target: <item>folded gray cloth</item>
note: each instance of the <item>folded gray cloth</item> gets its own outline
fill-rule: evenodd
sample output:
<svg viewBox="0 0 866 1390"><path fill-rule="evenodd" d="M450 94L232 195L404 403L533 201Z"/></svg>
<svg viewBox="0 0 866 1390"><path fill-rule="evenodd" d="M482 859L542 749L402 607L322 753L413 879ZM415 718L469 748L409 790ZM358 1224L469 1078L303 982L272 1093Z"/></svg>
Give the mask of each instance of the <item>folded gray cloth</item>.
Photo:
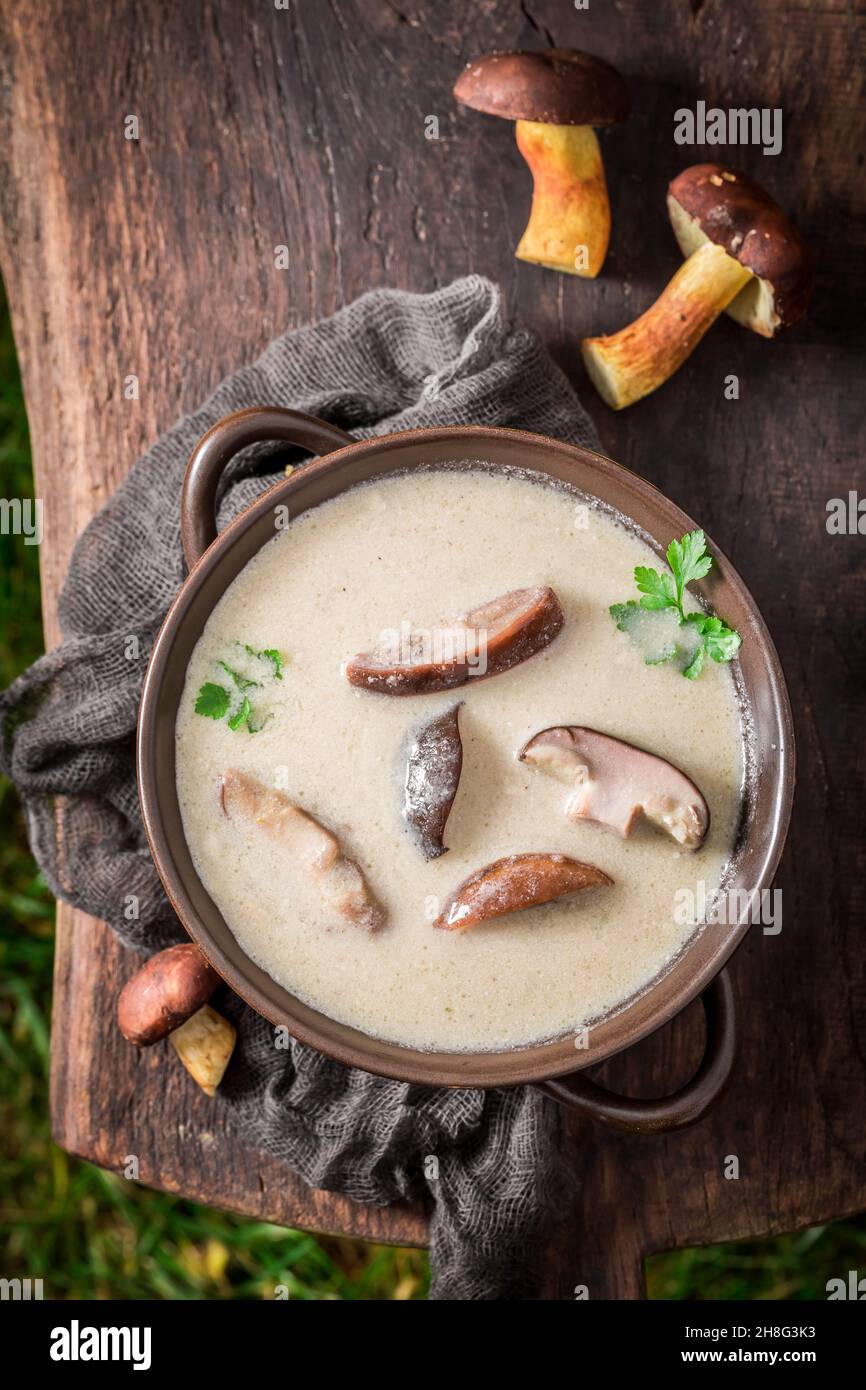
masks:
<svg viewBox="0 0 866 1390"><path fill-rule="evenodd" d="M323 322L278 337L255 363L226 379L203 406L157 441L81 536L59 604L64 642L33 665L0 698L0 766L15 782L25 806L33 851L53 892L109 924L126 943L146 953L185 938L163 892L145 842L135 788L133 739L144 668L156 632L183 579L178 502L185 465L193 445L216 420L240 407L280 404L325 417L360 438L423 426L473 424L518 427L599 448L590 422L567 382L531 332L507 319L497 287L473 275L429 295L375 290ZM491 1091L437 1090L391 1082L346 1068L297 1043L278 1050L273 1027L225 989L218 1005L238 1026L238 1045L219 1094L244 1135L289 1163L309 1184L382 1206L401 1199L431 1201L432 1298L446 1299L528 1298L537 1291L545 1220L562 1175L557 1168L558 1107L531 1088ZM227 477L218 511L222 527L283 473L287 451L256 447L238 457ZM138 917L126 917L132 897L138 901Z"/></svg>

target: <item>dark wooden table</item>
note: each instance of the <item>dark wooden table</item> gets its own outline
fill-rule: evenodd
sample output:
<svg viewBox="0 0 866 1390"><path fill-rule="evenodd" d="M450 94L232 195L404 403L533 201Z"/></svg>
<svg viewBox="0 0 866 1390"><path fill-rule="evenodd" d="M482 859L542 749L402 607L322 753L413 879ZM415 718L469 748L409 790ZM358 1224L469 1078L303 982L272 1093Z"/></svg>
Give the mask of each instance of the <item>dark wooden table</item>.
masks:
<svg viewBox="0 0 866 1390"><path fill-rule="evenodd" d="M48 642L57 640L56 597L76 534L158 432L283 329L315 319L378 284L428 290L470 270L499 279L514 310L541 333L591 409L607 452L652 480L706 525L752 586L782 653L796 714L800 772L795 818L781 876L785 924L780 936L751 935L732 965L743 1012L742 1059L736 1084L708 1123L682 1136L629 1139L574 1121L568 1135L582 1180L578 1209L563 1211L549 1292L565 1297L580 1282L595 1296L639 1297L647 1251L789 1230L866 1207L864 1148L864 756L862 535L827 535L826 501L863 487L863 211L863 6L856 1L750 0L595 1L583 12L562 0L467 4L462 0L292 0L284 11L269 1L2 0L0 38L0 197L2 257L24 377L46 533L41 553ZM114 998L133 963L101 924L60 906L53 1029L53 1129L66 1149L112 1169L138 1153L144 1183L283 1223L413 1244L425 1241L424 1215L415 1210L372 1211L306 1188L281 1165L244 1146L184 1073L157 1049L139 1057L113 1027ZM680 261L663 210L666 182L680 167L706 157L728 158L767 183L813 243L819 270L811 318L779 343L761 341L725 318L666 390L618 416L599 403L581 374L578 338L619 327L649 304ZM450 88L466 58L491 49L581 45L614 61L627 77L635 100L632 120L603 139L615 223L604 276L592 284L513 260L531 189L508 123L457 111ZM674 110L696 103L784 109L783 152L689 148L673 144ZM697 1011L602 1069L606 1081L638 1094L659 1094L685 1079L701 1047ZM289 270L274 269L276 245L289 246ZM124 139L126 116L139 117L139 141ZM739 1180L724 1178L725 1157L739 1156ZM123 381L138 375L140 399L125 399ZM739 376L739 401L723 395L728 374ZM439 139L425 139L425 118L439 118Z"/></svg>

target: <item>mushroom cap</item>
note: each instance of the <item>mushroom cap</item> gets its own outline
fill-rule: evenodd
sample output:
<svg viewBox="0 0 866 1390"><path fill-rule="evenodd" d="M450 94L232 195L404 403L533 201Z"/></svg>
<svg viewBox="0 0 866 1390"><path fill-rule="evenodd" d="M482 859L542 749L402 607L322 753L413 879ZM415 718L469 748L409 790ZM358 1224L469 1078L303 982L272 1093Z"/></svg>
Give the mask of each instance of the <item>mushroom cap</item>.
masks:
<svg viewBox="0 0 866 1390"><path fill-rule="evenodd" d="M688 246L675 221L674 202L706 237L718 244L772 289L774 329L793 325L804 315L810 302L814 280L813 260L808 245L771 196L744 172L724 165L707 163L690 166L672 180L668 188L668 209L681 248L688 254L694 247Z"/></svg>
<svg viewBox="0 0 866 1390"><path fill-rule="evenodd" d="M626 118L630 105L627 87L619 72L604 60L579 50L550 48L545 50L496 53L469 62L455 84L454 95L459 102L489 115L556 125L578 125L601 126L618 123Z"/></svg>
<svg viewBox="0 0 866 1390"><path fill-rule="evenodd" d="M443 911L433 924L434 928L461 931L493 918L550 902L593 887L612 886L613 880L601 869L559 853L523 853L499 859L470 875L451 896Z"/></svg>
<svg viewBox="0 0 866 1390"><path fill-rule="evenodd" d="M188 942L168 948L151 957L124 986L118 1001L118 1022L122 1033L128 1041L140 1047L150 1046L166 1037L185 1022L206 1003L220 983L220 977L194 943Z"/></svg>

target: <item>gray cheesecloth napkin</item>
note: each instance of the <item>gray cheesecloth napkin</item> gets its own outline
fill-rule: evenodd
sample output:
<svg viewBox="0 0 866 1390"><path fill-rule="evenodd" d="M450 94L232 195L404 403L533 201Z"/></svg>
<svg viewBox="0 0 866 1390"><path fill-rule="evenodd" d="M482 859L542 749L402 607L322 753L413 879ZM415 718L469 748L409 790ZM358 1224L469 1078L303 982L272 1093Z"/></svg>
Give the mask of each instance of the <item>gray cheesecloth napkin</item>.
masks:
<svg viewBox="0 0 866 1390"><path fill-rule="evenodd" d="M424 426L475 424L519 427L598 449L592 426L565 378L530 331L507 318L497 286L472 275L426 296L388 290L372 291L328 319L277 338L256 362L227 378L204 404L157 441L86 529L76 546L60 602L63 641L0 694L0 765L22 794L33 852L54 893L109 924L128 945L147 953L186 938L167 901L144 839L135 786L133 739L146 656L184 576L179 526L179 496L188 455L202 434L221 417L242 407L277 404L324 417L361 438ZM308 1183L374 1205L423 1200L431 1210L432 1299L516 1299L532 1297L540 1277L545 1225L559 1183L558 1106L531 1087L489 1091L432 1089L380 1079L332 1061L297 1042L277 1049L273 1027L225 988L216 1002L239 1030L236 1050L218 1094L244 1136L287 1162ZM221 528L283 474L288 454L259 447L238 456L227 477L218 509ZM132 894L138 898L138 918L124 915Z"/></svg>

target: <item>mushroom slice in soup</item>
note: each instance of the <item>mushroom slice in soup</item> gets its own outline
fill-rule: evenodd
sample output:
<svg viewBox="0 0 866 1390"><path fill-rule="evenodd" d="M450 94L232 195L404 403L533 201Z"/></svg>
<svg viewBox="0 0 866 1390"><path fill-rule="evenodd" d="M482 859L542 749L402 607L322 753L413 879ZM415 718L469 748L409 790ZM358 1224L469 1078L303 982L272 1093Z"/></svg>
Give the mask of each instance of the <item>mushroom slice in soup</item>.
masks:
<svg viewBox="0 0 866 1390"><path fill-rule="evenodd" d="M522 749L518 757L571 787L565 814L573 821L590 820L628 837L640 815L670 834L680 845L692 850L700 848L706 837L711 817L703 793L683 772L664 759L599 731L579 726L556 726L537 733Z"/></svg>
<svg viewBox="0 0 866 1390"><path fill-rule="evenodd" d="M557 636L564 623L563 609L555 592L549 586L536 586L507 592L451 620L438 622L429 628L411 628L408 624L388 631L375 649L353 656L346 665L345 674L351 684L373 692L395 696L432 693L461 686L473 678L478 679L503 673L544 649Z"/></svg>
<svg viewBox="0 0 866 1390"><path fill-rule="evenodd" d="M434 927L452 931L461 931L491 919L556 900L594 886L610 886L613 882L608 875L596 867L557 853L525 853L505 857L488 864L465 880L450 898L441 914L433 923Z"/></svg>
<svg viewBox="0 0 866 1390"><path fill-rule="evenodd" d="M445 827L458 789L463 760L462 740L459 727L459 713L463 702L458 702L416 731L408 742L404 776L403 816L425 858L429 860L448 852L444 842Z"/></svg>
<svg viewBox="0 0 866 1390"><path fill-rule="evenodd" d="M297 806L286 795L235 769L229 769L221 779L220 798L222 807L228 818L256 826L276 844L285 850L289 860L315 883L325 903L339 915L356 925L371 931L382 925L386 914L374 897L359 866L345 855L337 838L308 813Z"/></svg>

